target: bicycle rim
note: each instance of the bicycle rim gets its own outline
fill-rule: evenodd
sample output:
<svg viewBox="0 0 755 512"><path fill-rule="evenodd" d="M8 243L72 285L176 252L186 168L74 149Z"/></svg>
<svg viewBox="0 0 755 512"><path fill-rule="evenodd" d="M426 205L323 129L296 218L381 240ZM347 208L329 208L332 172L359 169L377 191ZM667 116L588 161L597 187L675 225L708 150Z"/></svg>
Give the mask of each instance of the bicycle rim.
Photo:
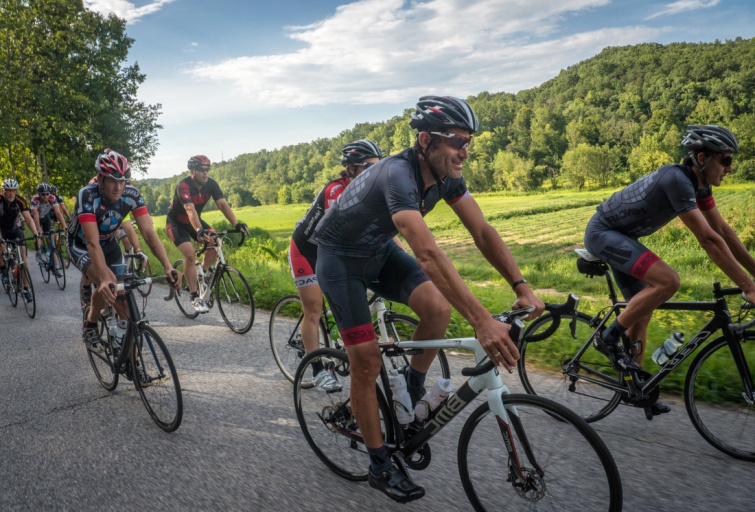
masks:
<svg viewBox="0 0 755 512"><path fill-rule="evenodd" d="M619 511L622 507L622 485L616 464L608 449L596 432L583 420L564 407L552 401L530 395L503 395L511 424L511 440L524 476L524 482L514 475L510 467L509 455L504 442L505 424L492 413L487 402L472 413L463 427L458 448L458 462L461 479L468 498L476 511L500 510L515 511L521 510L556 511L576 510L585 511Z"/></svg>
<svg viewBox="0 0 755 512"><path fill-rule="evenodd" d="M14 265L13 268L8 268L9 278L9 282L8 293L10 302L13 307L17 306L19 291L20 293L19 286L20 288L19 280L20 276L18 274L20 268L18 265ZM11 265L6 265L9 267Z"/></svg>
<svg viewBox="0 0 755 512"><path fill-rule="evenodd" d="M21 265L19 268L19 279L20 283L24 283L21 277L21 274L25 275L27 280L28 285L28 289L31 294L32 298L32 302L27 302L23 296L23 290L22 295L25 308L27 313L30 318L34 318L36 313L36 298L32 280L29 272L25 265Z"/></svg>
<svg viewBox="0 0 755 512"><path fill-rule="evenodd" d="M56 248L54 251L55 258L53 259L58 261L57 265L58 267L57 272L53 272L55 276L56 282L60 290L64 290L66 286L66 277L65 268L62 262L62 256ZM57 274L60 273L60 276Z"/></svg>
<svg viewBox="0 0 755 512"><path fill-rule="evenodd" d="M38 262L41 275L45 283L49 283L50 279L50 270L48 261L49 259L46 252L41 248L38 252L42 255L42 261ZM39 252L39 251L43 251L44 252Z"/></svg>
<svg viewBox="0 0 755 512"><path fill-rule="evenodd" d="M114 371L114 366L115 356L113 353L112 346L107 339L103 344L104 346L104 353L100 354L91 350L87 346L87 355L95 375L97 379L104 389L111 391L118 385L118 373ZM107 335L104 318L98 317L98 331L101 337Z"/></svg>
<svg viewBox="0 0 755 512"><path fill-rule="evenodd" d="M271 313L269 327L269 337L272 354L281 372L290 382L294 382L296 370L305 354L305 351L301 336L301 325L303 314L300 298L296 295L288 295L278 300ZM320 347L327 346L327 332L321 320L318 327ZM305 375L300 385L305 389L314 385L310 378L308 382Z"/></svg>
<svg viewBox="0 0 755 512"><path fill-rule="evenodd" d="M544 397L564 405L589 422L597 421L611 413L620 403L621 394L586 379L590 378L605 382L612 382L615 386L619 381L619 375L609 359L591 345L587 349L578 362L572 363L573 357L595 329L590 324L592 318L583 313L578 313L575 331L576 340L571 333L572 315L562 316L557 330L543 341L527 342L529 337L536 336L549 328L552 323L552 315L547 314L533 322L525 331L524 338L520 345L520 358L517 364L522 384L528 393Z"/></svg>
<svg viewBox="0 0 755 512"><path fill-rule="evenodd" d="M186 317L191 319L196 318L199 314L193 307L191 304L191 294L189 290L188 283L184 270L184 260L177 260L173 266L178 272L183 273L180 291L175 293L174 298L179 309Z"/></svg>
<svg viewBox="0 0 755 512"><path fill-rule="evenodd" d="M706 441L721 451L735 458L755 462L755 407L744 398L745 389L731 350L723 337L719 338L703 349L693 362L687 374L685 385L685 401L688 414L694 426ZM755 378L755 339L749 339L741 344L751 379Z"/></svg>
<svg viewBox="0 0 755 512"><path fill-rule="evenodd" d="M359 481L366 480L370 462L369 456L351 409L350 400L351 381L348 358L345 352L331 348L323 348L313 351L304 358L297 371L294 386L294 402L298 420L307 441L315 453L326 466L339 475L350 480ZM343 386L340 391L328 393L316 387L306 389L301 386L303 378L309 379L312 374L312 362L320 360L326 368ZM384 439L389 443L393 441L393 432L390 420L386 421L390 414L387 403L380 389L376 387L379 408Z"/></svg>
<svg viewBox="0 0 755 512"><path fill-rule="evenodd" d="M157 425L164 431L169 432L175 431L180 425L183 411L182 396L179 380L173 362L167 349L162 340L152 328L147 325L142 324L139 328L134 352L132 356L133 379L136 387L148 412Z"/></svg>
<svg viewBox="0 0 755 512"><path fill-rule="evenodd" d="M244 276L237 269L225 265L220 276L216 278L215 289L218 308L223 319L231 330L240 334L246 333L251 329L254 319L254 302L251 290Z"/></svg>

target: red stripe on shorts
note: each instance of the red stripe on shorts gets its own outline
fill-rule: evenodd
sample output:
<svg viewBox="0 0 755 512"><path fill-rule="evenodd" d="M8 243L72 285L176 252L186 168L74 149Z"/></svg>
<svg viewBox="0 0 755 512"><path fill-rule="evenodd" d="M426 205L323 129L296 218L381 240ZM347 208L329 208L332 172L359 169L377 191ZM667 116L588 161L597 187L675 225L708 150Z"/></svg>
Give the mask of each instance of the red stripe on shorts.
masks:
<svg viewBox="0 0 755 512"><path fill-rule="evenodd" d="M632 267L630 275L642 281L650 267L661 258L651 251L645 251L636 261Z"/></svg>
<svg viewBox="0 0 755 512"><path fill-rule="evenodd" d="M375 341L377 338L373 325L371 323L360 326L354 327L344 330L339 330L342 340L346 346L351 346L373 341Z"/></svg>

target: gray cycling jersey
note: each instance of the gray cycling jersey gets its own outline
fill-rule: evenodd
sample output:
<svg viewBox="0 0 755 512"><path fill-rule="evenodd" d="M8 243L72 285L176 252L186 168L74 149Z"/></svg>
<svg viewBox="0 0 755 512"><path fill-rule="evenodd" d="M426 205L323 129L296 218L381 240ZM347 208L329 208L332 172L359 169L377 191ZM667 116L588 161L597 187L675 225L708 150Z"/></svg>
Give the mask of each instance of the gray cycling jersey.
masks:
<svg viewBox="0 0 755 512"><path fill-rule="evenodd" d="M696 190L697 179L692 169L684 165L666 165L615 193L606 201L597 207L603 221L612 228L628 236L636 238L649 235L657 231L680 214L698 208L705 210L715 206L712 196L711 186Z"/></svg>
<svg viewBox="0 0 755 512"><path fill-rule="evenodd" d="M442 183L437 183L426 190L419 168L418 155L412 147L400 153L384 159L370 167L355 178L339 197L335 204L329 208L315 230L314 240L334 254L359 257L370 256L398 233L391 215L404 210L417 210L423 215L432 210L441 198L451 205L470 196L463 178L448 178Z"/></svg>

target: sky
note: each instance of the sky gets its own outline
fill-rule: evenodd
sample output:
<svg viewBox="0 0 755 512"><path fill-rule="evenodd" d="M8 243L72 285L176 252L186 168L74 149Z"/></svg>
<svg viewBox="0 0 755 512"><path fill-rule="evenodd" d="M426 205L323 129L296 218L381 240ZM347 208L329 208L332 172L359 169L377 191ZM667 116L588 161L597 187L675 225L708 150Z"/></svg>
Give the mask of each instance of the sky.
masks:
<svg viewBox="0 0 755 512"><path fill-rule="evenodd" d="M645 43L702 42L755 36L755 2L744 0L613 1L605 0L340 0L282 0L275 2L240 0L84 0L85 7L107 15L112 13L127 20L127 35L134 39L127 64L137 63L147 78L138 91L140 101L162 105L158 147L146 177L162 178L184 173L189 156L205 153L212 161L229 160L241 154L333 137L359 123L384 121L413 107L420 95L433 94L466 97L485 91L513 93L540 85L568 67L594 56L607 47Z"/></svg>

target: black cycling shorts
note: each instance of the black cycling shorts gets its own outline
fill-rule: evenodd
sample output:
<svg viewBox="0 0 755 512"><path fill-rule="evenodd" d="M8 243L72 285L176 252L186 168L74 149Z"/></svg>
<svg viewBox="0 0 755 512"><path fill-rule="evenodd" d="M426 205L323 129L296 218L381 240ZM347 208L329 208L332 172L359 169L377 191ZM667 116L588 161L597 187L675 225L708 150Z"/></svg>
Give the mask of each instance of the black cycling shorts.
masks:
<svg viewBox="0 0 755 512"><path fill-rule="evenodd" d="M180 246L183 243L197 240L196 230L189 224L178 223L174 221L168 220L166 223L166 230L168 235L176 247ZM214 232L210 225L205 222L204 220L200 219L201 224L205 231Z"/></svg>
<svg viewBox="0 0 755 512"><path fill-rule="evenodd" d="M105 258L106 263L115 276L118 282L121 282L126 269L125 261L120 246L114 237L107 243L101 247ZM86 271L92 264L91 257L85 246L79 244L74 240L69 239L69 253L71 261L82 273L82 275L86 275Z"/></svg>

